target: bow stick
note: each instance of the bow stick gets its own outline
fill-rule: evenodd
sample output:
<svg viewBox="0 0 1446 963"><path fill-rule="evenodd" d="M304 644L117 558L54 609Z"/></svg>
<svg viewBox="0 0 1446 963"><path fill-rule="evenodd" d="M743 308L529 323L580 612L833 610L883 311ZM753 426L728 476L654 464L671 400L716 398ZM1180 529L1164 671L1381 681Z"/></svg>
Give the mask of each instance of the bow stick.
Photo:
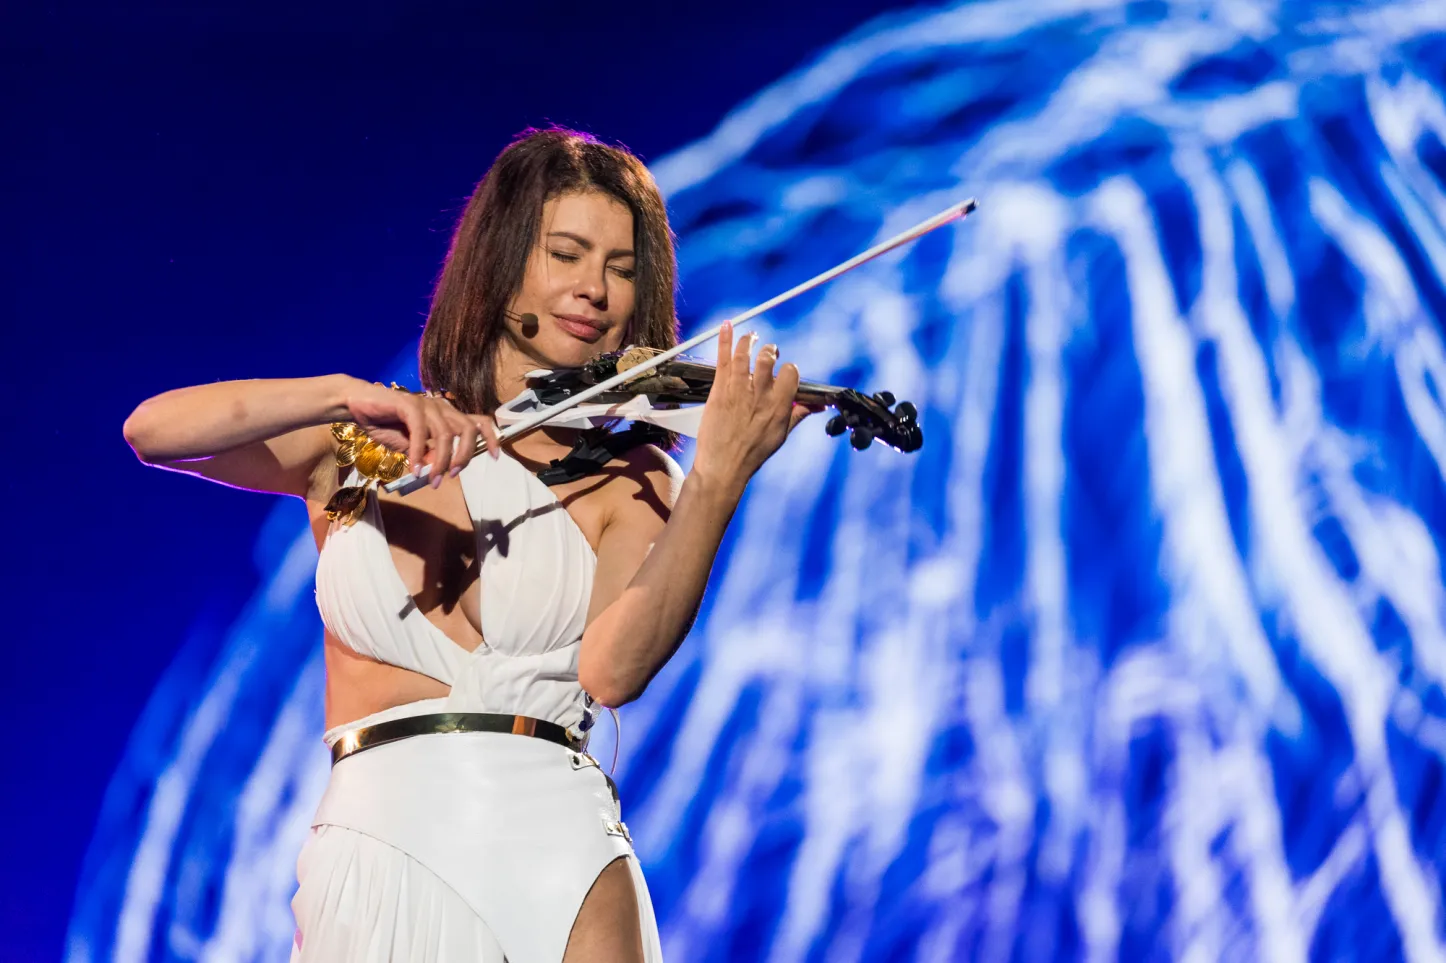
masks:
<svg viewBox="0 0 1446 963"><path fill-rule="evenodd" d="M500 443L541 426L562 412L632 380L673 358L717 336L726 323L736 327L881 255L973 212L977 206L976 200L971 198L956 204L889 239L756 306L622 372L515 423L497 435ZM419 474L408 474L384 486L387 491L407 494L423 486L429 473L429 466L424 466ZM478 455L486 450L485 441L479 439L475 451Z"/></svg>

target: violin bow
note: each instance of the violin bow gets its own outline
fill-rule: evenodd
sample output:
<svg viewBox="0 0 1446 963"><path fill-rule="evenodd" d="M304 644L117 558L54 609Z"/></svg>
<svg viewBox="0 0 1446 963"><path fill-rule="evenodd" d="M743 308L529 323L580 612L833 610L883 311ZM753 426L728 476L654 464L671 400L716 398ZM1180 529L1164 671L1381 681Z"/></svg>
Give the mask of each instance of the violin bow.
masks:
<svg viewBox="0 0 1446 963"><path fill-rule="evenodd" d="M776 307L830 281L863 264L956 220L963 219L977 208L977 201L970 197L800 284L750 309L637 364L614 376L574 394L509 426L497 435L500 443L540 427L564 411L633 380L673 358L718 336L725 325L739 326ZM421 473L405 475L384 486L387 491L407 494L425 485L430 466L423 466ZM486 451L485 441L478 440L476 454Z"/></svg>

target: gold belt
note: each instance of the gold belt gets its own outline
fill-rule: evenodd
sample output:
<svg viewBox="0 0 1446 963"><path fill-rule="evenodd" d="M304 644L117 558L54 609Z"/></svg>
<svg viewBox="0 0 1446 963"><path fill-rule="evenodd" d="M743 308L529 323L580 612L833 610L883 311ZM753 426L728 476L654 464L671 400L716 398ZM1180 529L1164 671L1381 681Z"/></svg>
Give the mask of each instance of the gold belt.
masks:
<svg viewBox="0 0 1446 963"><path fill-rule="evenodd" d="M388 743L415 736L439 733L478 732L506 733L536 737L556 743L576 752L583 751L584 742L570 736L564 727L554 723L525 716L493 713L434 713L407 717L366 726L344 733L332 747L332 765L353 754Z"/></svg>

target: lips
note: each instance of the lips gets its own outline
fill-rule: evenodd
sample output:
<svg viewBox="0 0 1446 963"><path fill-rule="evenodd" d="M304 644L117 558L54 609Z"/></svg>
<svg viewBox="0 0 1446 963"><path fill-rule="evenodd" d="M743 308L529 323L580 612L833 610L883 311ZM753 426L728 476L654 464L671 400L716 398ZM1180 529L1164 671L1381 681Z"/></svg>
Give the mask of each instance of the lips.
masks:
<svg viewBox="0 0 1446 963"><path fill-rule="evenodd" d="M572 336L589 343L594 343L602 337L605 331L601 321L578 315L553 315L561 329Z"/></svg>

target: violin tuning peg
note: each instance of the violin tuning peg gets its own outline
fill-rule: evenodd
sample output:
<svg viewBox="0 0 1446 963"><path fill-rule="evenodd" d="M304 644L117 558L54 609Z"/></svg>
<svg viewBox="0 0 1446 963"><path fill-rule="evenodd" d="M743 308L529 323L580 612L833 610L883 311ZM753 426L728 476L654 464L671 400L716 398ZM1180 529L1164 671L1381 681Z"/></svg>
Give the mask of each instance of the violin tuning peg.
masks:
<svg viewBox="0 0 1446 963"><path fill-rule="evenodd" d="M895 397L891 392L885 391L881 391L874 394L873 399L886 408L893 406L895 402Z"/></svg>
<svg viewBox="0 0 1446 963"><path fill-rule="evenodd" d="M847 430L848 426L844 417L842 414L836 414L825 424L825 431L829 436L834 437L841 435Z"/></svg>
<svg viewBox="0 0 1446 963"><path fill-rule="evenodd" d="M905 401L901 401L894 410L895 416L901 421L912 424L916 422L918 413L916 407L911 402Z"/></svg>
<svg viewBox="0 0 1446 963"><path fill-rule="evenodd" d="M861 426L855 428L851 435L851 444L854 449L861 451L867 449L874 439L873 432L866 427Z"/></svg>

